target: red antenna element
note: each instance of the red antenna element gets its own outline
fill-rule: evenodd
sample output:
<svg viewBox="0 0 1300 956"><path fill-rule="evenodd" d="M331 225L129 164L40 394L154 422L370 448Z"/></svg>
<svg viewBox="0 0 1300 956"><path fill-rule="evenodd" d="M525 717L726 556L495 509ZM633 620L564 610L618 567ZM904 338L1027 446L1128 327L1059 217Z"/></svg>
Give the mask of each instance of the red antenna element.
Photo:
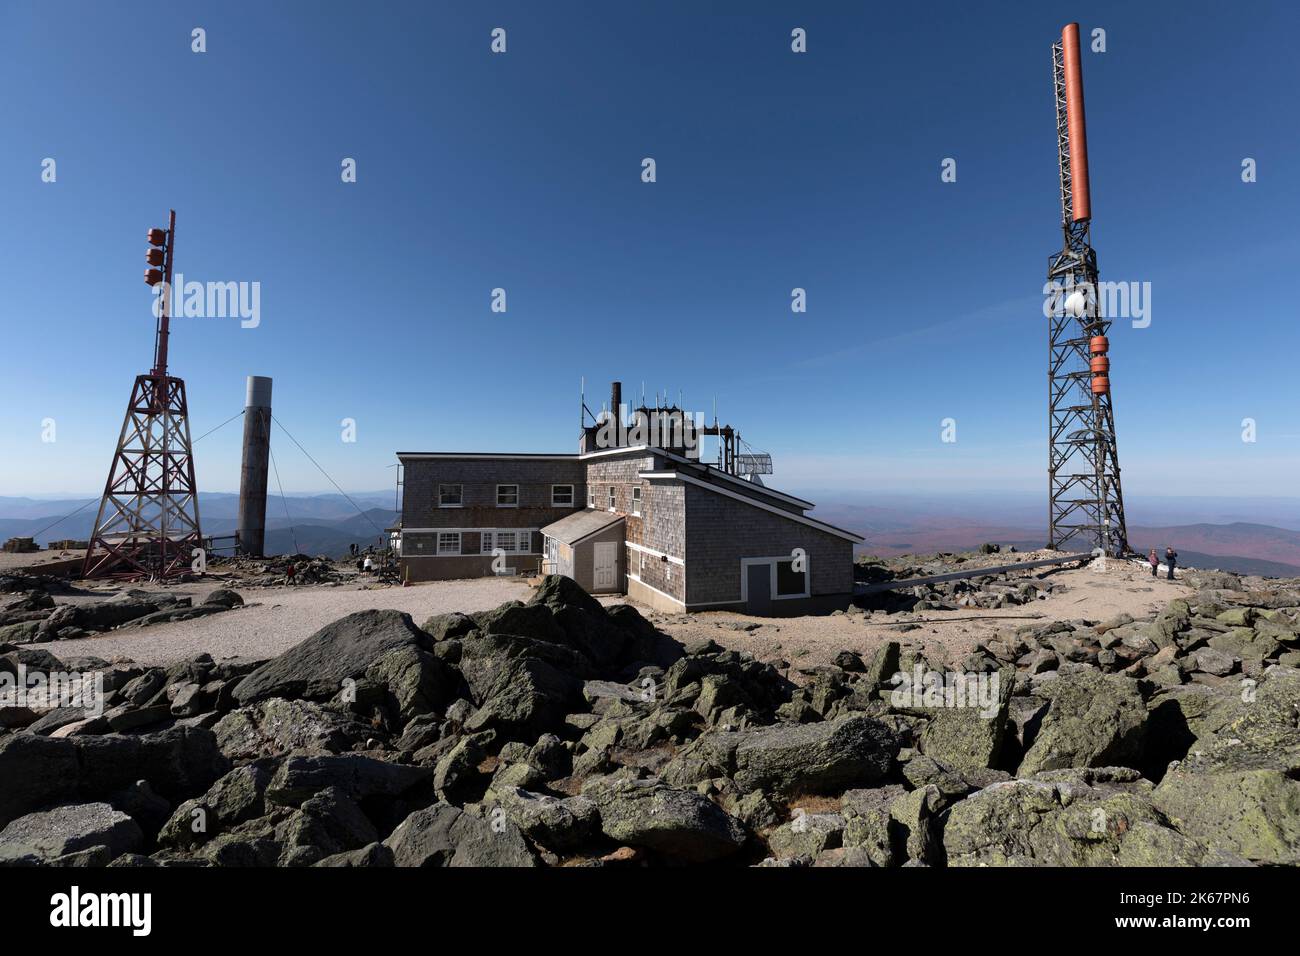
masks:
<svg viewBox="0 0 1300 956"><path fill-rule="evenodd" d="M1079 39L1079 25L1073 22L1062 29L1063 64L1069 151L1072 179L1073 220L1077 222L1091 219L1086 125Z"/></svg>
<svg viewBox="0 0 1300 956"><path fill-rule="evenodd" d="M166 231L155 228L148 230L147 239L152 247L146 253L146 262L153 266L162 266L162 270L151 268L145 271L145 282L151 286L163 283L155 343L155 358L152 372L153 376L165 376L167 371L169 323L173 294L172 288L175 233L175 211L171 210L169 220L169 227Z"/></svg>

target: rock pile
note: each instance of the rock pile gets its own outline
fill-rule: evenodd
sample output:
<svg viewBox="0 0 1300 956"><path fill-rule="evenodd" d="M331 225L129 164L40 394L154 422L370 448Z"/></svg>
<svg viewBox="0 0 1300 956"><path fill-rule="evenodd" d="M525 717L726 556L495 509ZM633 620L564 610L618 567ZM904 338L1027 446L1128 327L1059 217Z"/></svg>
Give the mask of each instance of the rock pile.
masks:
<svg viewBox="0 0 1300 956"><path fill-rule="evenodd" d="M109 708L98 718L55 709L0 733L0 862L110 865L527 866L729 862L770 866L1300 864L1300 589L1247 590L1238 581L1212 580L1192 599L1175 601L1153 620L1076 621L1026 627L983 645L953 670L933 666L919 651L888 642L867 659L845 651L798 688L771 666L707 642L686 649L657 631L629 605L605 609L568 578L548 577L532 600L473 615L443 614L419 625L396 611L362 611L340 619L276 659L256 664L219 664L206 657L164 669L65 661L64 665L104 669ZM0 655L0 671L33 654L22 650Z"/></svg>
<svg viewBox="0 0 1300 956"><path fill-rule="evenodd" d="M228 589L215 589L197 606L191 597L164 592L148 592L138 589L123 590L109 599L92 602L56 604L51 593L34 579L30 580L36 586L18 592L0 605L0 644L27 644L86 637L91 634L121 627L140 627L158 623L190 619L229 610L244 603L240 594Z"/></svg>

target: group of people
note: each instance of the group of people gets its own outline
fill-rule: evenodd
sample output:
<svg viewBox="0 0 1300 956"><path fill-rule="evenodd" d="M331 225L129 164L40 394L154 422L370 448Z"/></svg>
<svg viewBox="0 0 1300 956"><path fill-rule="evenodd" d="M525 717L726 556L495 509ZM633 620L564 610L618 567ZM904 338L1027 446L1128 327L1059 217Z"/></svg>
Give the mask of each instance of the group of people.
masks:
<svg viewBox="0 0 1300 956"><path fill-rule="evenodd" d="M1167 566L1167 580L1175 580L1174 570L1177 562L1177 552L1171 547L1167 547L1165 553L1164 560ZM1160 560L1157 554L1157 549L1152 547L1148 555L1148 561L1151 567L1152 577L1157 577L1160 563Z"/></svg>
<svg viewBox="0 0 1300 956"><path fill-rule="evenodd" d="M373 574L392 569L396 566L390 554L385 554L382 565L378 564L373 556L374 551L373 547L367 547L363 549L355 543L350 546L350 553L356 560L357 571L363 574Z"/></svg>

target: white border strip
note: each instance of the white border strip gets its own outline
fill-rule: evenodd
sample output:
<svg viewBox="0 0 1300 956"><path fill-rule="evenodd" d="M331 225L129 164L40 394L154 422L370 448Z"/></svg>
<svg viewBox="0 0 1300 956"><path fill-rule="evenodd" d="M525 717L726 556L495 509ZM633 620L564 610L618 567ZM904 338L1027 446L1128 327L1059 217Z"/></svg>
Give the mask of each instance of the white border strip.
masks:
<svg viewBox="0 0 1300 956"><path fill-rule="evenodd" d="M685 564L683 559L631 542L625 542L626 546L630 549L648 554L661 559L666 558L668 562L676 564L684 568Z"/></svg>

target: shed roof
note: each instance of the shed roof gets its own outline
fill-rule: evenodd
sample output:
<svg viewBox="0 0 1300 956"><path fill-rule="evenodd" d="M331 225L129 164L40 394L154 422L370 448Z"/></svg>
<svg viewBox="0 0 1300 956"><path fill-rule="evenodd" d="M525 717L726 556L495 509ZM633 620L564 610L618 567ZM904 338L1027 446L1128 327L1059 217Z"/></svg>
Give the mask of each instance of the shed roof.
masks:
<svg viewBox="0 0 1300 956"><path fill-rule="evenodd" d="M587 509L569 515L540 529L542 534L570 546L574 545L595 534L625 520L624 516L616 513L591 509Z"/></svg>

